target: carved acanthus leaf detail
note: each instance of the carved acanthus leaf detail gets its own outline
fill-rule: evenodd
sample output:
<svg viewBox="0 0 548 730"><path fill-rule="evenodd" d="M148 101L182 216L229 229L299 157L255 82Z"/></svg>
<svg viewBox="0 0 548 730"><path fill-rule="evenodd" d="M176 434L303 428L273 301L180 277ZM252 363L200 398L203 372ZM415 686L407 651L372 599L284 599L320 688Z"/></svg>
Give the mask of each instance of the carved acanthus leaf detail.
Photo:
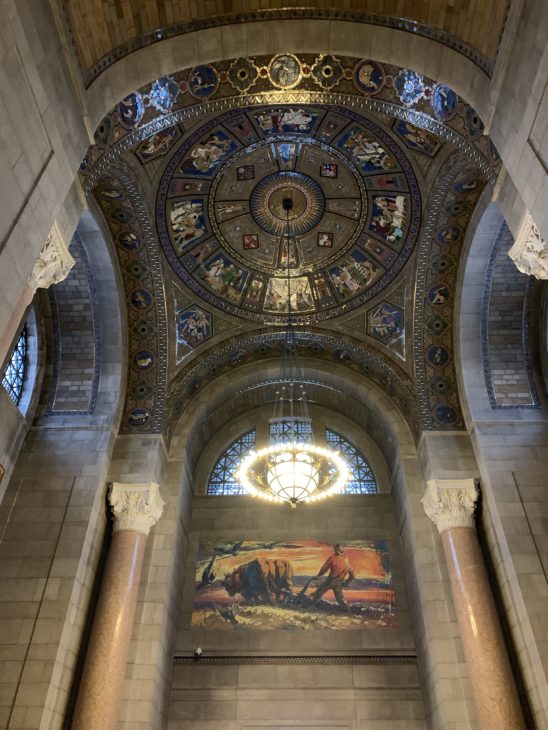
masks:
<svg viewBox="0 0 548 730"><path fill-rule="evenodd" d="M475 527L474 520L474 513L479 491L474 479L440 480L427 481L427 490L421 501L427 515L435 524L439 532L457 527Z"/></svg>
<svg viewBox="0 0 548 730"><path fill-rule="evenodd" d="M147 535L162 515L164 504L159 492L159 486L155 483L133 484L113 483L109 493L109 500L115 520L114 531L127 530L137 531Z"/></svg>
<svg viewBox="0 0 548 730"><path fill-rule="evenodd" d="M538 228L529 213L527 212L514 243L508 254L515 264L519 271L525 274L533 276L538 279L544 280L548 279L548 245L541 236Z"/></svg>
<svg viewBox="0 0 548 730"><path fill-rule="evenodd" d="M38 259L29 278L28 285L34 295L38 288L47 288L53 284L56 284L65 279L74 265L75 261L64 242L55 222L52 228Z"/></svg>

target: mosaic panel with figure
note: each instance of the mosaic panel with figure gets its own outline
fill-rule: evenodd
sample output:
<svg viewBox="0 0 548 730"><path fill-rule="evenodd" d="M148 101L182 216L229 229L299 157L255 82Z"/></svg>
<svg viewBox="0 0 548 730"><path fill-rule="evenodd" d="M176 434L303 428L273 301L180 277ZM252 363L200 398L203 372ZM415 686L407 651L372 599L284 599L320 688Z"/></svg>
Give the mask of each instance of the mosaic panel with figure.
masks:
<svg viewBox="0 0 548 730"><path fill-rule="evenodd" d="M195 131L174 153L160 180L156 212L161 245L175 272L195 294L230 314L264 322L279 323L290 307L294 316L311 320L339 314L368 300L397 275L414 248L421 222L420 192L410 162L393 138L370 120L347 110L300 105L259 107L248 111L240 109L222 114ZM283 207L286 199L291 201L290 210Z"/></svg>
<svg viewBox="0 0 548 730"><path fill-rule="evenodd" d="M239 541L233 542L199 542L191 626L209 629L351 629L397 627L397 620L388 545L387 540L368 540L333 543L317 541Z"/></svg>

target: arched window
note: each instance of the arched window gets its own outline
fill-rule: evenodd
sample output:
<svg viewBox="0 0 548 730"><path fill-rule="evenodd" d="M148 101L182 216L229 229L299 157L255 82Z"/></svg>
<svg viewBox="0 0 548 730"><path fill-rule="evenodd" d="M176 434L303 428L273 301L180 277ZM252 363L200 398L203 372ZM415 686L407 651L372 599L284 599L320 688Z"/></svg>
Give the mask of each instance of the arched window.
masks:
<svg viewBox="0 0 548 730"><path fill-rule="evenodd" d="M25 374L27 362L27 329L25 325L22 330L11 357L2 378L2 384L15 404L18 405L22 394L25 378Z"/></svg>
<svg viewBox="0 0 548 730"><path fill-rule="evenodd" d="M209 478L207 490L207 495L230 495L247 494L241 486L235 478L234 473L238 468L242 458L247 452L255 446L256 438L256 431L252 430L244 434L234 441L225 451L218 460L212 470Z"/></svg>
<svg viewBox="0 0 548 730"><path fill-rule="evenodd" d="M295 441L310 443L312 442L312 427L310 419L300 419L274 418L270 420L269 426L271 443L289 443Z"/></svg>
<svg viewBox="0 0 548 730"><path fill-rule="evenodd" d="M341 492L345 494L374 494L378 492L377 484L371 469L364 457L351 443L338 433L326 428L325 432L327 445L335 450L339 450L346 460L351 474L350 478Z"/></svg>

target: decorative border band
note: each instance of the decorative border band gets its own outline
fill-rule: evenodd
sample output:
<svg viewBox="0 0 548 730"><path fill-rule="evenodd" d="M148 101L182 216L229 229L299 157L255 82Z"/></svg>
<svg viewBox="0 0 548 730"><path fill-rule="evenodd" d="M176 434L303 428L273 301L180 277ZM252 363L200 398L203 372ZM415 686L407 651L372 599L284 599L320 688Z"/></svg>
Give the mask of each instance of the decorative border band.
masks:
<svg viewBox="0 0 548 730"><path fill-rule="evenodd" d="M494 67L506 21L507 13L501 28L501 33L494 58L489 58L461 40L442 30L417 21L371 13L362 13L313 9L266 9L255 11L243 12L236 15L228 15L184 21L149 32L116 47L106 54L88 69L81 69L85 87L89 88L94 81L113 64L133 52L170 38L196 31L238 23L261 22L269 20L307 20L316 19L335 20L380 26L409 33L427 38L448 47L464 56L477 66L490 78L493 73ZM72 42L79 58L77 46L72 30L68 13L65 14Z"/></svg>
<svg viewBox="0 0 548 730"><path fill-rule="evenodd" d="M201 656L197 658L193 655L174 655L174 665L206 665L210 666L221 665L365 665L388 664L417 664L417 658L415 654L403 654L399 655L367 655L357 656L353 655L321 656L217 656Z"/></svg>

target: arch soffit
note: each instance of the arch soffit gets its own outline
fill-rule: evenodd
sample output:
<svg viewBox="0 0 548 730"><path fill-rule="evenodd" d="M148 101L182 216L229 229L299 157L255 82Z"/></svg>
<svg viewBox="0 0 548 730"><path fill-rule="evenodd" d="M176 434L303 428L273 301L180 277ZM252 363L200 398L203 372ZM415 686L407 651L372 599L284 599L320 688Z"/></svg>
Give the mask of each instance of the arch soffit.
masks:
<svg viewBox="0 0 548 730"><path fill-rule="evenodd" d="M162 76L175 73L182 69L233 58L281 53L325 53L375 59L381 62L412 69L451 88L476 109L481 118L488 119L490 109L489 76L469 58L435 40L393 28L361 23L357 33L355 23L350 21L319 19L312 21L301 19L280 21L245 22L198 30L162 40L152 45L135 51L109 66L89 87L85 93L91 129L95 129L103 118L122 98Z"/></svg>
<svg viewBox="0 0 548 730"><path fill-rule="evenodd" d="M308 384L307 390L310 400L331 411L341 413L357 423L376 443L389 464L393 464L398 454L415 454L415 443L410 426L400 408L390 396L363 374L355 373L350 377L344 363L326 362L304 357L302 361L303 377ZM185 452L185 445L192 443L206 419L211 419L213 431L217 431L241 412L241 408L257 408L274 395L275 381L279 376L279 362L273 359L258 370L254 360L238 365L231 371L230 376L220 375L175 414L168 449L170 459L182 459Z"/></svg>
<svg viewBox="0 0 548 730"><path fill-rule="evenodd" d="M497 259L499 267L504 264L505 238L512 238L497 202L491 202L489 191L485 191L477 207L464 244L464 255L457 288L458 294L455 312L457 376L464 418L468 429L473 428L474 422L507 420L509 410L521 420L543 420L541 404L537 392L534 372L536 364L530 340L530 325L535 322L532 312L533 293L537 290L535 282L514 268L504 278L504 285L512 288L513 296L506 302L504 315L507 322L509 311L513 306L512 321L519 320L524 336L517 348L517 352L509 351L512 359L511 368L515 372L520 364L522 378L519 396L513 404L505 403L493 385L492 366L504 369L505 362L494 360L489 344L488 329L488 318L491 306L492 288L492 279Z"/></svg>
<svg viewBox="0 0 548 730"><path fill-rule="evenodd" d="M116 253L107 228L93 210L86 210L82 214L71 243L71 251L77 259L77 264L66 279L43 293L40 298L42 313L48 312L51 323L52 347L47 349L51 362L52 377L46 377L42 385L43 413L39 410L39 415L48 415L48 425L55 425L58 416L65 425L67 417L77 417L80 423L118 425L122 415L127 347L120 282L120 272L114 261ZM84 372L76 373L76 379L71 382L75 357L80 368L82 357L89 361ZM57 298L65 315L59 317ZM66 347L69 355L63 355Z"/></svg>
<svg viewBox="0 0 548 730"><path fill-rule="evenodd" d="M219 347L205 352L180 371L170 384L166 399L169 405L165 415L168 432L193 402L205 402L212 411L211 390L216 382L233 393L253 383L267 384L278 379L284 337L283 332L265 329L231 337L221 343ZM296 333L299 346L300 358L307 365L308 379L314 386L324 381L328 386L331 381L331 369L336 368L341 372L346 372L347 383L358 384L367 390L373 386L385 395L388 401L401 412L415 438L419 437L420 424L414 382L401 368L374 348L369 348L362 342L338 333L326 332L312 327ZM248 384L233 386L232 381L243 366L249 366L251 379ZM345 395L349 388L341 387L340 392Z"/></svg>

